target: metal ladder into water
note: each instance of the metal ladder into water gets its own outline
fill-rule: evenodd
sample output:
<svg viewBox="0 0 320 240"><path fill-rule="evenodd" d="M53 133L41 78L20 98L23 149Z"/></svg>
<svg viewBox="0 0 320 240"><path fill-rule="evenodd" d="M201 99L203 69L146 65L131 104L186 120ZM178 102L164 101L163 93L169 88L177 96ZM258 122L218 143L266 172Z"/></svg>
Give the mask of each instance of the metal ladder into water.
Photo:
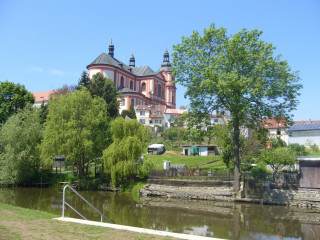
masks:
<svg viewBox="0 0 320 240"><path fill-rule="evenodd" d="M64 218L65 209L65 205L67 205L69 207L80 216L84 219L87 220L87 218L86 218L69 204L65 201L65 191L68 187L70 189L78 196L84 201L92 208L97 212L100 214L101 218L101 222L103 222L103 218L110 222L110 223L114 223L110 220L103 214L97 209L89 202L80 194L73 188L71 186L67 185L63 188L63 197L62 214L62 218Z"/></svg>

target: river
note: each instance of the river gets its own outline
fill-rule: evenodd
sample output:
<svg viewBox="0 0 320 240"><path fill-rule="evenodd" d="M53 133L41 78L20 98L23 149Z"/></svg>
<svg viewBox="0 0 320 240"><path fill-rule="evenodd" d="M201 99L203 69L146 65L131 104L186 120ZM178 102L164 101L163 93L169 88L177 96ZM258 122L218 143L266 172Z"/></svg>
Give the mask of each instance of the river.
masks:
<svg viewBox="0 0 320 240"><path fill-rule="evenodd" d="M96 191L79 191L83 196L113 222L119 224L166 231L189 234L228 239L276 239L320 239L320 209L302 209L295 207L261 205L257 204L246 204L197 200L190 200L155 198L147 198L141 199L134 197L130 194L122 194L110 192ZM62 211L62 189L50 188L0 188L0 202L12 205L49 212L60 215ZM92 211L88 205L85 205L81 199L67 189L66 200L69 203L90 220L100 221L100 216ZM65 216L80 218L67 207Z"/></svg>

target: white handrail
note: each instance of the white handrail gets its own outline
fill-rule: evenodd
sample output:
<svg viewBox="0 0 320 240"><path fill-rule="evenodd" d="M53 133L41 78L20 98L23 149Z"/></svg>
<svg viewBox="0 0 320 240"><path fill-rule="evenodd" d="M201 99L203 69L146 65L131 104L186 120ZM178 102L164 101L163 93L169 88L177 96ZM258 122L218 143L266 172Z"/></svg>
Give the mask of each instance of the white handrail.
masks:
<svg viewBox="0 0 320 240"><path fill-rule="evenodd" d="M74 211L80 216L84 219L87 220L85 217L76 210L69 204L65 201L65 191L68 187L69 188L83 200L91 207L97 212L100 214L101 218L101 222L103 221L103 217L104 218L111 223L114 223L110 220L97 209L81 195L74 189L71 186L67 185L63 188L63 196L62 213L62 218L64 218L65 209L65 205L66 205L72 209Z"/></svg>

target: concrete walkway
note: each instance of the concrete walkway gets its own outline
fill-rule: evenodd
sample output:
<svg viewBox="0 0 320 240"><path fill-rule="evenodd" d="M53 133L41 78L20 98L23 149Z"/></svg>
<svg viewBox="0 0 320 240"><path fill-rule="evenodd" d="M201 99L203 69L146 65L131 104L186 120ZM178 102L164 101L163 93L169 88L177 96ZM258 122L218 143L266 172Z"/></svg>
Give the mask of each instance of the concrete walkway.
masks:
<svg viewBox="0 0 320 240"><path fill-rule="evenodd" d="M65 218L59 217L61 218L55 218L55 220L59 220L60 221L77 223L89 225L97 226L115 229L129 231L140 233L155 235L172 237L180 239L197 240L207 240L212 239L221 240L221 239L206 237L199 236L193 235L176 233L163 231L154 230L128 226L113 224L108 223L104 223L93 221L79 219L71 218L63 217Z"/></svg>

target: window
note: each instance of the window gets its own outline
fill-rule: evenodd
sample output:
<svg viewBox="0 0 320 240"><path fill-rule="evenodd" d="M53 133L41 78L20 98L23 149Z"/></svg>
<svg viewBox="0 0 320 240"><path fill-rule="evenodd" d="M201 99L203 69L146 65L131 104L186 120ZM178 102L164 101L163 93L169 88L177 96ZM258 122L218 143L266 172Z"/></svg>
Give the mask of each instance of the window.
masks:
<svg viewBox="0 0 320 240"><path fill-rule="evenodd" d="M140 119L139 122L143 124L145 124L145 119Z"/></svg>
<svg viewBox="0 0 320 240"><path fill-rule="evenodd" d="M161 111L156 111L156 115L161 115Z"/></svg>
<svg viewBox="0 0 320 240"><path fill-rule="evenodd" d="M145 116L145 111L140 111L140 116Z"/></svg>
<svg viewBox="0 0 320 240"><path fill-rule="evenodd" d="M142 83L141 89L142 87L142 91L146 91L146 83Z"/></svg>
<svg viewBox="0 0 320 240"><path fill-rule="evenodd" d="M159 120L159 123L162 124L162 120Z"/></svg>
<svg viewBox="0 0 320 240"><path fill-rule="evenodd" d="M135 105L135 99L133 97L131 100L131 105L132 103L134 107Z"/></svg>
<svg viewBox="0 0 320 240"><path fill-rule="evenodd" d="M125 99L123 97L121 100L121 104L119 105L124 106L125 106Z"/></svg>
<svg viewBox="0 0 320 240"><path fill-rule="evenodd" d="M148 121L151 123L149 124L152 124L152 120Z"/></svg>
<svg viewBox="0 0 320 240"><path fill-rule="evenodd" d="M158 95L160 98L161 94L161 85L159 83L158 88Z"/></svg>
<svg viewBox="0 0 320 240"><path fill-rule="evenodd" d="M133 89L133 81L130 81L130 89L134 90Z"/></svg>
<svg viewBox="0 0 320 240"><path fill-rule="evenodd" d="M281 130L277 130L277 135L281 135Z"/></svg>
<svg viewBox="0 0 320 240"><path fill-rule="evenodd" d="M120 82L120 87L124 87L124 79L122 75Z"/></svg>
<svg viewBox="0 0 320 240"><path fill-rule="evenodd" d="M142 100L138 100L138 105L142 105Z"/></svg>
<svg viewBox="0 0 320 240"><path fill-rule="evenodd" d="M158 120L154 120L155 123L158 123Z"/></svg>

